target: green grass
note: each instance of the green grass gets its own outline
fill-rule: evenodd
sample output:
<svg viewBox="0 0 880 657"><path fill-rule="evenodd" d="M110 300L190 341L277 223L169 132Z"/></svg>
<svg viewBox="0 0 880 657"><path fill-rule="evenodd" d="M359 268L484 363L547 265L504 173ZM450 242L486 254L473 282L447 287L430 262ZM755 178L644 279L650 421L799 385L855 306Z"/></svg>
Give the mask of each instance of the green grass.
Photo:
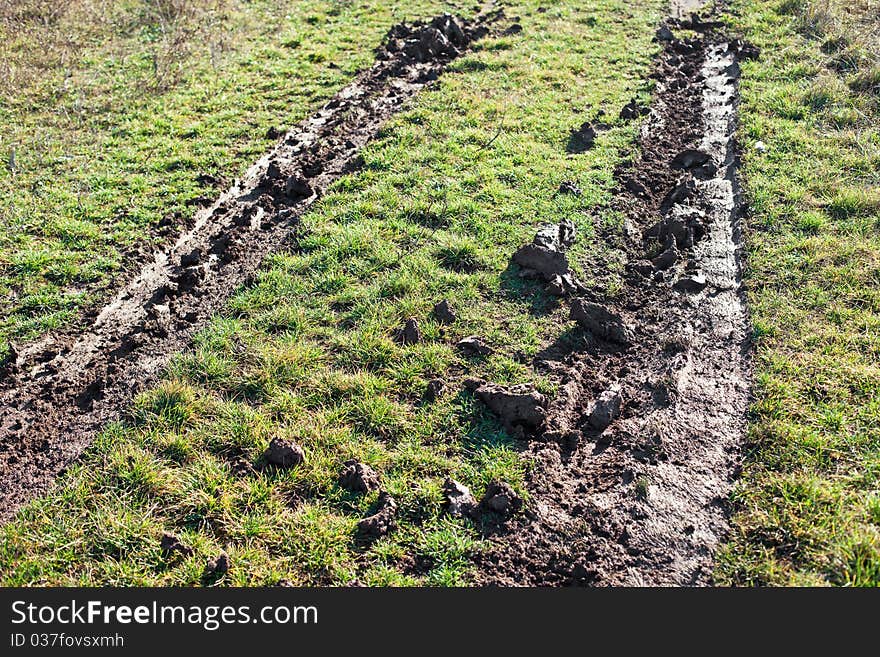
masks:
<svg viewBox="0 0 880 657"><path fill-rule="evenodd" d="M119 2L24 0L0 4L0 165L0 359L11 341L27 340L70 322L82 307L96 304L133 268L136 248L157 238L156 228L167 218L175 231L196 211L192 200L220 192L206 175L230 181L271 145L265 134L270 126L291 126L303 118L374 58L372 52L390 25L401 19L432 15L450 6L442 2L303 0L291 4L261 0L123 0Z"/></svg>
<svg viewBox="0 0 880 657"><path fill-rule="evenodd" d="M551 394L554 382L536 378L527 363L568 324L566 310L508 267L512 251L531 238L537 224L571 218L581 231L575 258L592 265L578 274L596 288L619 289L618 274L600 265L620 258L595 237L596 221L619 225L619 217L607 211L615 166L632 151L637 126L612 119L592 150L574 157L565 153L570 131L603 110L613 118L634 94L646 95L654 28L665 6L659 1L637 8L622 0L555 3L541 13L535 0L506 3L509 16L520 16L523 33L486 39L388 125L364 153L364 169L341 180L305 218L305 236L296 250L271 256L254 284L235 295L228 307L171 366L166 381L138 398L129 419L109 427L49 495L32 503L0 531L0 582L7 585L53 584L198 585L205 559L225 548L233 564L222 584L272 584L284 579L297 584L456 585L469 583L469 557L482 546L475 524L441 515L442 482L449 475L470 486L478 498L492 479L506 480L522 493L526 465L498 421L462 391L462 378L477 375L501 382L531 382ZM400 505L398 530L368 547L354 541L356 524L376 500L344 492L335 481L344 461L353 457L371 464ZM338 61L361 62L391 17L376 5L345 5L325 29ZM261 470L261 453L275 435L294 439L305 448L306 463L291 471ZM257 105L286 85L285 75L256 83L234 61L225 72L243 85L237 97ZM478 333L496 348L491 357L467 359L452 348L456 339ZM173 531L196 550L194 556L167 561L159 552L161 532ZM325 94L343 82L344 74L311 64L301 74ZM418 317L424 339L418 345L400 346L392 337L407 317ZM193 143L227 143L214 106ZM453 326L441 327L429 316L432 305L447 297L460 316ZM437 375L448 381L447 392L434 404L420 402L426 382ZM177 92L176 112L188 113L192 86L182 83ZM585 192L581 197L555 194L562 180L575 180ZM315 50L319 32L305 30L295 53ZM242 139L240 163L267 143ZM287 101L264 115L270 123L292 107ZM371 28L349 25L347 12L356 12ZM135 112L146 125L162 119ZM430 2L407 10L432 13ZM232 131L243 114L223 125ZM285 54L276 65L293 66ZM167 196L155 216L168 208Z"/></svg>
<svg viewBox="0 0 880 657"><path fill-rule="evenodd" d="M734 499L737 511L732 538L720 557L716 574L720 584L880 586L880 291L880 104L871 85L854 82L876 78L880 24L865 2L850 3L845 13L833 2L764 2L737 0L735 25L763 50L760 61L743 63L741 133L745 153L743 174L750 204L747 287L756 335L755 390L746 463ZM752 148L759 139L767 145L766 153Z"/></svg>

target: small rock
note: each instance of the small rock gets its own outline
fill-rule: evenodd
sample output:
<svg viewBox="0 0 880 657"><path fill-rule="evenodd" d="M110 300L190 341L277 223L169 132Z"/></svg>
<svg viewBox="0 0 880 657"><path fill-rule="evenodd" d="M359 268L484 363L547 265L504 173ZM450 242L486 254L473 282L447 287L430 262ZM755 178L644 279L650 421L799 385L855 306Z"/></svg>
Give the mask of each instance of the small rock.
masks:
<svg viewBox="0 0 880 657"><path fill-rule="evenodd" d="M376 539L381 538L397 527L395 519L398 507L396 502L390 494L384 491L379 494L376 512L358 522L358 532L362 537L370 539Z"/></svg>
<svg viewBox="0 0 880 657"><path fill-rule="evenodd" d="M767 147L765 143L764 142L759 140L753 144L753 148L757 151L762 153L767 151Z"/></svg>
<svg viewBox="0 0 880 657"><path fill-rule="evenodd" d="M171 556L174 552L179 553L186 557L191 556L194 552L192 548L185 544L175 535L165 532L162 536L160 543L160 548L162 552L166 557Z"/></svg>
<svg viewBox="0 0 880 657"><path fill-rule="evenodd" d="M342 488L351 492L360 493L367 493L380 487L380 479L378 473L370 466L364 463L353 460L349 460L344 463L344 468L338 478L338 483Z"/></svg>
<svg viewBox="0 0 880 657"><path fill-rule="evenodd" d="M451 307L449 302L447 299L443 299L434 306L432 311L435 318L442 324L451 324L455 322L457 318L456 314Z"/></svg>
<svg viewBox="0 0 880 657"><path fill-rule="evenodd" d="M454 517L461 517L472 518L477 514L478 504L468 487L448 477L444 484L443 490L446 500L444 506L447 513Z"/></svg>
<svg viewBox="0 0 880 657"><path fill-rule="evenodd" d="M571 195L578 196L582 196L582 191L575 181L565 180L560 185L558 189L558 193Z"/></svg>
<svg viewBox="0 0 880 657"><path fill-rule="evenodd" d="M674 265L678 258L678 252L674 245L668 248L651 260L653 267L658 271L662 271L668 269Z"/></svg>
<svg viewBox="0 0 880 657"><path fill-rule="evenodd" d="M688 275L679 279L673 286L677 290L689 293L696 293L702 291L707 285L707 280L705 276L699 273Z"/></svg>
<svg viewBox="0 0 880 657"><path fill-rule="evenodd" d="M456 346L460 350L467 355L483 355L483 356L492 354L494 350L483 340L477 336L468 336L459 341Z"/></svg>
<svg viewBox="0 0 880 657"><path fill-rule="evenodd" d="M582 299L575 299L572 303L570 317L599 338L625 345L633 344L634 339L634 331L620 316L610 311L602 305L586 301Z"/></svg>
<svg viewBox="0 0 880 657"><path fill-rule="evenodd" d="M313 191L307 180L302 175L293 175L287 178L285 186L285 190L288 197L293 198L306 198L313 195Z"/></svg>
<svg viewBox="0 0 880 657"><path fill-rule="evenodd" d="M426 387L423 397L427 402L435 402L442 394L446 385L442 379L434 379L429 381Z"/></svg>
<svg viewBox="0 0 880 657"><path fill-rule="evenodd" d="M305 457L303 449L296 443L275 437L272 440L265 454L266 462L284 469L287 469L295 467L303 462Z"/></svg>
<svg viewBox="0 0 880 657"><path fill-rule="evenodd" d="M493 481L489 485L480 503L480 507L484 510L506 516L519 510L522 505L522 501L510 485L504 482Z"/></svg>
<svg viewBox="0 0 880 657"><path fill-rule="evenodd" d="M598 431L603 431L620 415L622 402L622 395L619 387L614 387L601 393L594 402L587 420L590 426Z"/></svg>
<svg viewBox="0 0 880 657"><path fill-rule="evenodd" d="M543 425L546 418L546 398L532 386L527 384L513 386L509 388L493 383L484 383L475 390L475 396L479 399L494 413L501 419L506 429L510 430L519 425L530 430L537 430Z"/></svg>
<svg viewBox="0 0 880 657"><path fill-rule="evenodd" d="M218 556L209 559L206 563L203 574L203 577L207 579L218 579L227 573L230 567L230 561L228 556L225 551L222 551Z"/></svg>
<svg viewBox="0 0 880 657"><path fill-rule="evenodd" d="M410 345L420 343L422 337L417 320L414 318L408 318L405 323L403 329L398 330L397 335L397 341L404 345Z"/></svg>

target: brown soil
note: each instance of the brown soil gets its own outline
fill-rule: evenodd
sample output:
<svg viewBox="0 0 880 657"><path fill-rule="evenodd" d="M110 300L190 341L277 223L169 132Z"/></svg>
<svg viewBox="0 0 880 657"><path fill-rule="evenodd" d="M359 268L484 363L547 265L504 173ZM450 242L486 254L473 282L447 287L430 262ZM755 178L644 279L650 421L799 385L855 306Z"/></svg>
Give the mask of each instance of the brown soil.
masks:
<svg viewBox="0 0 880 657"><path fill-rule="evenodd" d="M336 179L358 167L358 151L375 136L384 122L402 107L407 100L438 77L447 65L502 16L497 10L466 21L442 15L426 23L394 26L377 55L377 62L334 96L323 108L287 134L209 207L197 213L192 227L173 244L149 258L137 275L83 328L49 336L25 348L0 372L0 520L7 520L23 503L46 490L62 470L82 453L103 425L120 414L137 392L157 380L171 355L182 350L237 287L250 279L266 255L295 241L299 219Z"/></svg>
<svg viewBox="0 0 880 657"><path fill-rule="evenodd" d="M619 169L615 204L626 216L623 247L629 260L623 293L615 299L573 298L573 316L579 323L536 358L535 367L560 381L560 394L549 406L543 432L524 449L533 464L528 481L530 497L525 512L493 530L491 550L479 558L480 582L491 585L703 585L711 582L712 554L728 528L727 501L736 472L749 398L749 326L741 284L740 218L735 145L737 58L755 55L752 48L726 36L715 21L687 18L678 5L657 35L664 47L656 63L657 91L641 134L641 158ZM690 40L667 39L684 26L699 34ZM633 106L625 115L639 116Z"/></svg>

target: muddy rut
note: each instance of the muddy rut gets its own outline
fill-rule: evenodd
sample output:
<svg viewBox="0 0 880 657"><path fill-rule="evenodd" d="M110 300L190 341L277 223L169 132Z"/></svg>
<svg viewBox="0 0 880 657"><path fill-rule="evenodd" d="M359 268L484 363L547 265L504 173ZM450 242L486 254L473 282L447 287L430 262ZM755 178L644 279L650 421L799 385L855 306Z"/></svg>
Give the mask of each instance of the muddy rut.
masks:
<svg viewBox="0 0 880 657"><path fill-rule="evenodd" d="M418 24L392 27L374 65L356 77L317 112L288 133L209 207L197 213L191 226L172 246L159 252L97 313L90 325L74 333L52 335L17 352L0 370L0 520L8 519L18 507L47 488L57 475L83 451L103 424L119 415L136 392L158 379L170 356L186 347L193 333L201 328L237 287L252 276L266 255L295 239L298 219L333 182L359 165L358 151L375 136L384 122L402 107L407 100L438 77L447 65L487 32L502 14L493 10L468 21L446 15Z"/></svg>
<svg viewBox="0 0 880 657"><path fill-rule="evenodd" d="M528 479L531 500L525 513L495 530L488 553L480 559L480 581L489 585L703 585L711 583L713 553L728 529L727 502L736 473L749 399L749 323L741 282L741 224L735 132L740 58L758 56L752 47L725 34L714 10L702 18L684 11L695 7L678 3L656 34L663 48L655 64L656 89L651 108L625 107L623 119L644 115L639 159L618 168L615 206L625 215L624 246L628 261L623 292L612 300L574 293L568 298L578 326L538 356L535 367L560 381L560 394L548 405L546 423L524 450L534 465ZM685 27L696 37L676 38Z"/></svg>

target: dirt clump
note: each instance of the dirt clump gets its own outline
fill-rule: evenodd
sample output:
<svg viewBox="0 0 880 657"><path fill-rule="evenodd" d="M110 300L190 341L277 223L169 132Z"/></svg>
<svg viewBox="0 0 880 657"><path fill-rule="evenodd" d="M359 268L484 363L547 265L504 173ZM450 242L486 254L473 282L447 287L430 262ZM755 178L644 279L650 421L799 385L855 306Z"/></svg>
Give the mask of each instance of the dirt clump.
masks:
<svg viewBox="0 0 880 657"><path fill-rule="evenodd" d="M564 195L582 196L582 190L576 182L571 180L564 180L560 185L558 189L558 193Z"/></svg>
<svg viewBox="0 0 880 657"><path fill-rule="evenodd" d="M491 355L495 350L481 338L477 336L467 336L456 343L456 347L466 355L475 355L484 356Z"/></svg>
<svg viewBox="0 0 880 657"><path fill-rule="evenodd" d="M422 339L421 331L418 322L415 318L408 318L405 322L403 328L397 330L395 335L397 342L403 345L412 345L420 343Z"/></svg>
<svg viewBox="0 0 880 657"><path fill-rule="evenodd" d="M566 252L576 239L576 228L570 220L566 219L557 225L551 224L545 225L540 228L531 242L520 247L512 257L512 261L522 268L521 274L529 277L536 276L548 283L548 292L559 295L580 290L583 287L572 274Z"/></svg>
<svg viewBox="0 0 880 657"><path fill-rule="evenodd" d="M620 416L623 398L619 386L614 386L600 394L593 403L587 416L587 421L590 426L597 431L602 432L615 420Z"/></svg>
<svg viewBox="0 0 880 657"><path fill-rule="evenodd" d="M433 379L427 383L423 397L423 399L428 402L434 402L442 395L446 387L445 382L441 379Z"/></svg>
<svg viewBox="0 0 880 657"><path fill-rule="evenodd" d="M443 490L445 499L444 508L449 515L454 517L473 518L477 515L479 506L477 501L468 487L448 477L444 483Z"/></svg>
<svg viewBox="0 0 880 657"><path fill-rule="evenodd" d="M374 540L383 537L396 528L396 521L395 519L398 508L397 504L393 497L386 491L381 491L376 504L376 509L373 514L360 520L357 526L359 536L365 539Z"/></svg>
<svg viewBox="0 0 880 657"><path fill-rule="evenodd" d="M264 455L266 462L282 469L289 469L297 466L304 462L305 456L303 448L294 442L276 437L271 440L271 441Z"/></svg>
<svg viewBox="0 0 880 657"><path fill-rule="evenodd" d="M444 299L433 306L432 313L434 317L440 324L447 325L454 323L458 317L447 299Z"/></svg>
<svg viewBox="0 0 880 657"><path fill-rule="evenodd" d="M581 299L576 299L572 301L570 317L598 338L626 346L632 344L635 340L633 327L618 314L613 312L603 305Z"/></svg>
<svg viewBox="0 0 880 657"><path fill-rule="evenodd" d="M178 537L171 533L165 532L162 536L160 542L160 549L165 557L169 557L176 553L178 553L186 557L192 556L194 554L194 550L189 546L183 543Z"/></svg>
<svg viewBox="0 0 880 657"><path fill-rule="evenodd" d="M219 555L208 559L205 565L202 577L203 583L210 584L215 582L222 578L229 571L231 564L229 557L225 551L221 551Z"/></svg>
<svg viewBox="0 0 880 657"><path fill-rule="evenodd" d="M343 469L338 478L338 484L344 489L356 493L368 493L374 490L378 490L381 484L379 474L369 465L352 459L345 461Z"/></svg>
<svg viewBox="0 0 880 657"><path fill-rule="evenodd" d="M537 432L543 425L546 418L547 399L544 395L536 391L532 385L524 384L507 387L493 383L483 383L474 390L474 395L488 407L501 421L504 427L509 431L513 432L519 427L528 432Z"/></svg>
<svg viewBox="0 0 880 657"><path fill-rule="evenodd" d="M488 486L480 502L480 508L485 511L495 513L507 517L519 511L522 507L523 502L521 498L507 482L492 481Z"/></svg>

